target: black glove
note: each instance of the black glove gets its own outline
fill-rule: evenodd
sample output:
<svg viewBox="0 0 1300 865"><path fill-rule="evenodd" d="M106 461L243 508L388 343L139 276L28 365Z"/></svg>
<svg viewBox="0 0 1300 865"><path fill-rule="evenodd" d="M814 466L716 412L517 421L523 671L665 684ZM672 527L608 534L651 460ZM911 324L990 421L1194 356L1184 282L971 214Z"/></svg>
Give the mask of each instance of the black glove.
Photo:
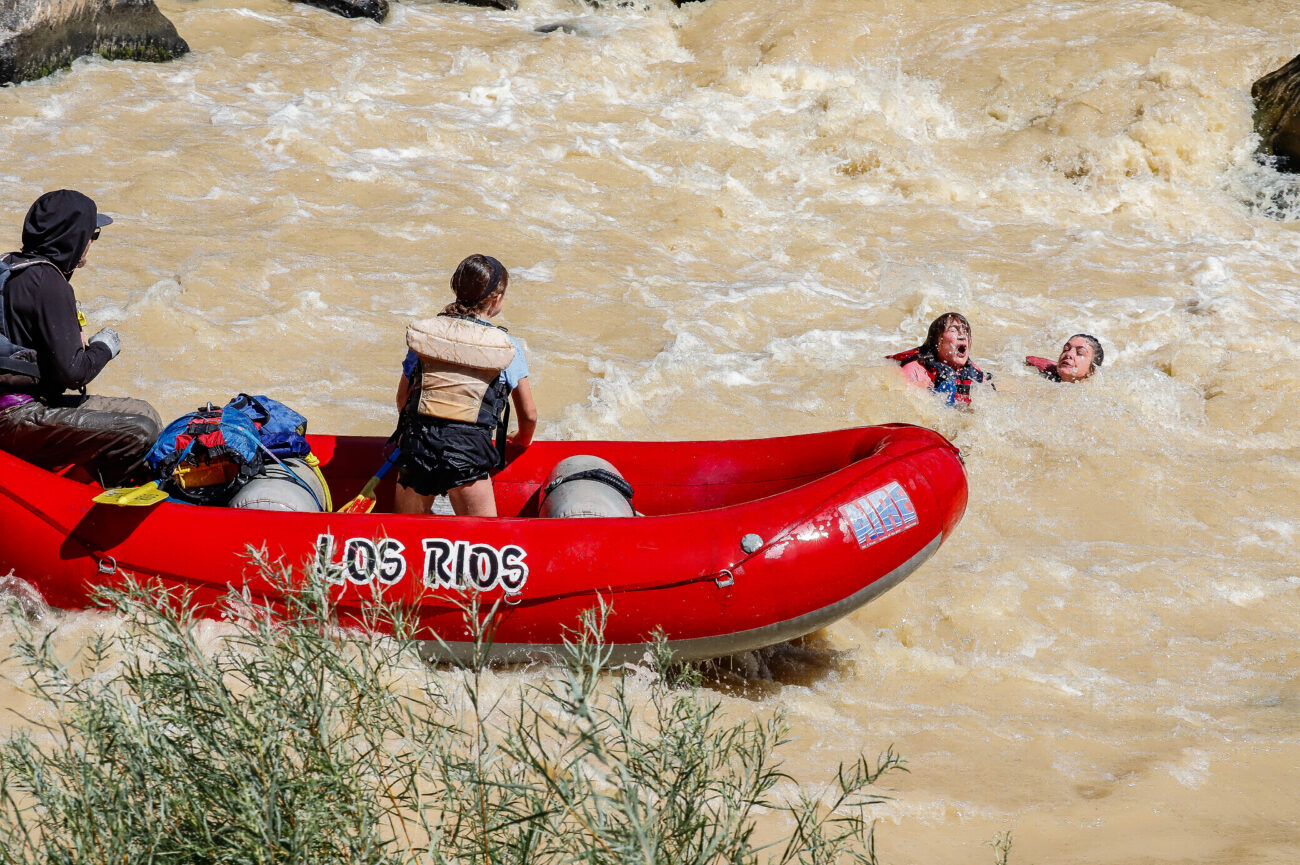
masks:
<svg viewBox="0 0 1300 865"><path fill-rule="evenodd" d="M118 333L114 330L110 328L103 328L88 340L88 344L100 343L106 346L110 351L110 358L114 358L120 353L121 347L121 339Z"/></svg>

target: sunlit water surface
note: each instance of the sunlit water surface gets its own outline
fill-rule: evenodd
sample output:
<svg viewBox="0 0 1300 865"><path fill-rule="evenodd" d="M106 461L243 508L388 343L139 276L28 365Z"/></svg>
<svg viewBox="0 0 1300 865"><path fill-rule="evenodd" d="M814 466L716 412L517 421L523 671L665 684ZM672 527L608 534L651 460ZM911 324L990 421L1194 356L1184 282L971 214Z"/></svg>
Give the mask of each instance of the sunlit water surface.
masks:
<svg viewBox="0 0 1300 865"><path fill-rule="evenodd" d="M957 535L906 584L809 641L740 660L719 682L734 712L789 711L798 737L789 765L801 779L824 779L835 762L892 745L909 759L911 774L892 776L877 849L888 863L991 862L988 840L1012 829L1015 862L1294 863L1300 856L1300 686L1294 670L1300 619L1300 430L1294 404L1300 385L1300 236L1278 175L1252 161L1250 83L1300 52L1300 17L1283 0L1047 2L732 0L601 13L564 0L523 0L518 12L399 2L386 25L348 21L296 3L162 2L194 53L169 66L84 61L50 79L0 90L0 246L15 247L23 210L40 191L67 185L89 193L116 219L75 281L92 325L119 328L126 348L94 385L100 393L148 396L166 418L243 390L272 394L308 414L316 432L387 434L406 321L440 309L455 262L475 250L502 257L513 277L503 321L526 342L544 438L749 438L900 420L936 427L965 451L971 504ZM915 345L932 317L951 308L973 320L976 358L1003 383L965 414L905 388L885 354ZM1081 387L1052 386L1022 368L1025 354L1053 355L1079 329L1100 335L1108 353L1103 375ZM95 627L96 616L77 615L65 628Z"/></svg>

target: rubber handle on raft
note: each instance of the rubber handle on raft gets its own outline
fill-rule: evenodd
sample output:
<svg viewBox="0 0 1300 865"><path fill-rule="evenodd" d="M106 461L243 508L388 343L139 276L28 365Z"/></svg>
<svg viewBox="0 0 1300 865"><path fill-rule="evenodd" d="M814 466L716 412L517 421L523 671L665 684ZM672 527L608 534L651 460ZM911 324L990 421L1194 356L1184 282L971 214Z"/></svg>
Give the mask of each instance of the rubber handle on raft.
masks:
<svg viewBox="0 0 1300 865"><path fill-rule="evenodd" d="M549 496L553 490L567 482L579 480L592 480L603 483L613 488L630 501L634 495L634 491L630 484L624 479L604 468L592 468L556 479L546 486L543 496Z"/></svg>

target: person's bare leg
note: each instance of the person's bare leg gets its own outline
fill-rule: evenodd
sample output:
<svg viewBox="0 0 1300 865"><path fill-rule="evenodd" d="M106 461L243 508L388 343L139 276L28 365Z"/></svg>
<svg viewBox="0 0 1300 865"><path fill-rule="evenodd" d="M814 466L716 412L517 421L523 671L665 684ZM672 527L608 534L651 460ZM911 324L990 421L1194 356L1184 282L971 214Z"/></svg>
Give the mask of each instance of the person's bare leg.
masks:
<svg viewBox="0 0 1300 865"><path fill-rule="evenodd" d="M426 496L418 494L413 490L398 483L396 487L394 501L394 512L400 514L430 514L435 496Z"/></svg>
<svg viewBox="0 0 1300 865"><path fill-rule="evenodd" d="M491 479L484 478L453 489L448 492L448 497L456 515L471 516L496 517L497 513L493 488Z"/></svg>

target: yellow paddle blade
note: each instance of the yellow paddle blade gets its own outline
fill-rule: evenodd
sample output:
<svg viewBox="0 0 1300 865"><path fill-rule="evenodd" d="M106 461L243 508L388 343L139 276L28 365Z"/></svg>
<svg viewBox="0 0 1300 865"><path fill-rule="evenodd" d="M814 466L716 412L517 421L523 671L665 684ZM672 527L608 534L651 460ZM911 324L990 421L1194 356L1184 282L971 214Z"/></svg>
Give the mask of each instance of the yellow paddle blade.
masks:
<svg viewBox="0 0 1300 865"><path fill-rule="evenodd" d="M168 493L160 489L156 482L151 482L141 486L108 489L93 498L93 502L121 506L150 506L168 498Z"/></svg>
<svg viewBox="0 0 1300 865"><path fill-rule="evenodd" d="M376 503L375 491L381 479L378 474L369 480L358 495L338 509L336 513L359 514L367 514L372 511Z"/></svg>
<svg viewBox="0 0 1300 865"><path fill-rule="evenodd" d="M376 503L375 498L369 497L362 493L339 508L336 513L347 514L367 514L372 511Z"/></svg>

